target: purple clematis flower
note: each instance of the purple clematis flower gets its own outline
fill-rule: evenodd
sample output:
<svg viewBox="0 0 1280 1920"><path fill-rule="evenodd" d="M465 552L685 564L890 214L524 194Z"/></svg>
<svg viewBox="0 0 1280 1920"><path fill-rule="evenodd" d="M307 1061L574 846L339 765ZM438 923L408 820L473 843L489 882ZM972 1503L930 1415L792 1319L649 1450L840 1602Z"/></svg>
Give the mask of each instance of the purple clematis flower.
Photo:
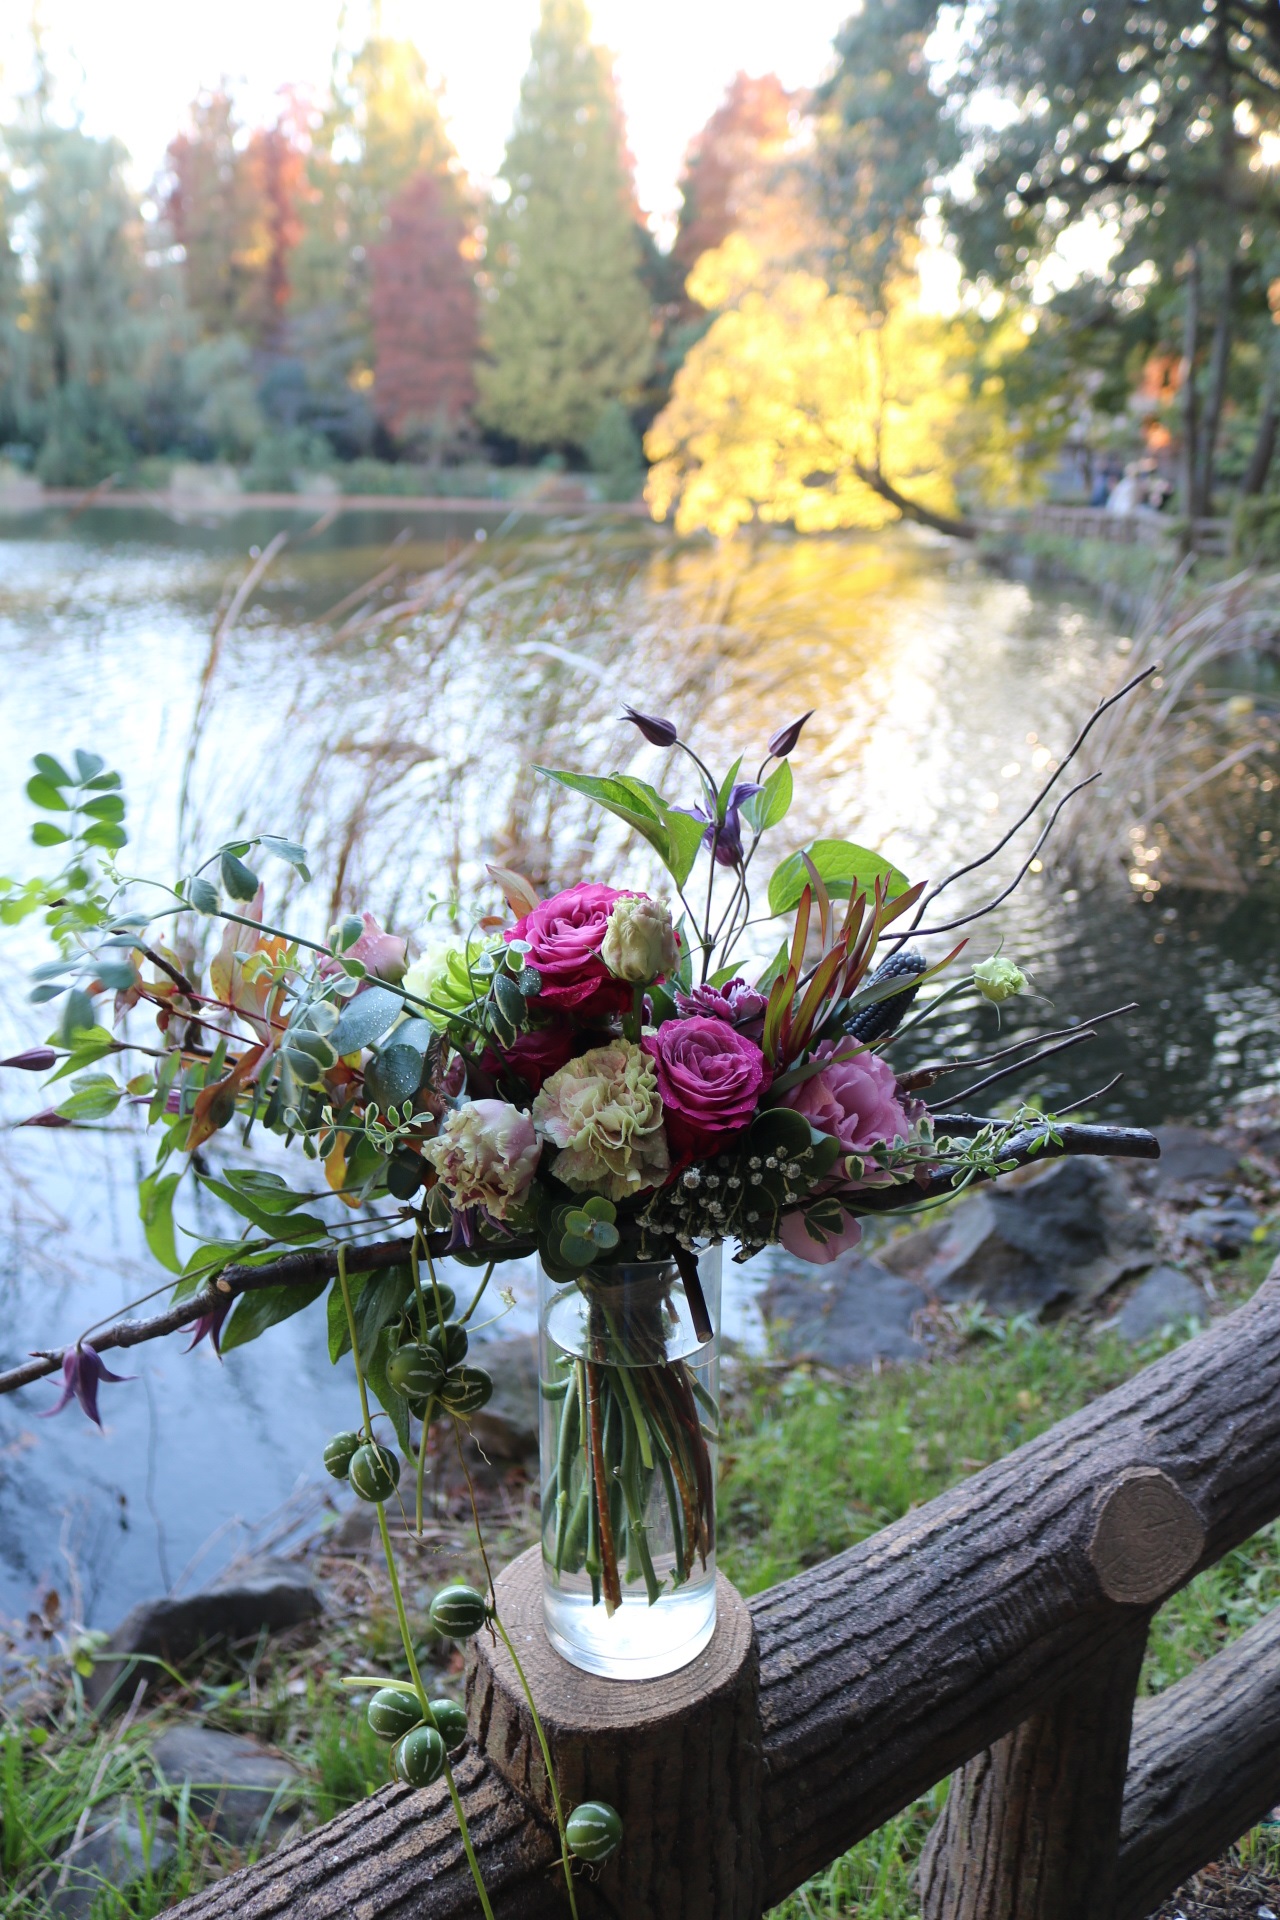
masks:
<svg viewBox="0 0 1280 1920"><path fill-rule="evenodd" d="M102 1380L118 1384L131 1380L136 1376L118 1376L108 1369L92 1346L83 1343L67 1351L62 1364L63 1386L62 1395L53 1407L44 1411L39 1417L52 1417L62 1411L74 1397L88 1417L101 1428L102 1424L98 1410L98 1387Z"/></svg>
<svg viewBox="0 0 1280 1920"><path fill-rule="evenodd" d="M781 759L787 757L794 749L804 726L813 713L812 709L779 730L768 743L768 753L771 758Z"/></svg>
<svg viewBox="0 0 1280 1920"><path fill-rule="evenodd" d="M222 1328L233 1304L229 1298L226 1302L201 1315L192 1323L193 1337L185 1351L190 1352L208 1335L215 1353L221 1361L220 1339Z"/></svg>
<svg viewBox="0 0 1280 1920"><path fill-rule="evenodd" d="M54 1049L47 1047L36 1047L0 1060L0 1067L9 1067L32 1072L44 1071L55 1065L58 1057Z"/></svg>
<svg viewBox="0 0 1280 1920"><path fill-rule="evenodd" d="M714 858L717 864L728 867L737 867L742 863L743 853L740 807L744 800L762 790L759 783L748 781L735 783L728 798L724 820L717 830L711 811L702 806L679 810L707 823L702 845L709 849L714 848Z"/></svg>
<svg viewBox="0 0 1280 1920"><path fill-rule="evenodd" d="M624 705L623 716L637 727L645 739L655 746L667 748L678 742L678 730L674 723L662 717L645 714L628 705Z"/></svg>

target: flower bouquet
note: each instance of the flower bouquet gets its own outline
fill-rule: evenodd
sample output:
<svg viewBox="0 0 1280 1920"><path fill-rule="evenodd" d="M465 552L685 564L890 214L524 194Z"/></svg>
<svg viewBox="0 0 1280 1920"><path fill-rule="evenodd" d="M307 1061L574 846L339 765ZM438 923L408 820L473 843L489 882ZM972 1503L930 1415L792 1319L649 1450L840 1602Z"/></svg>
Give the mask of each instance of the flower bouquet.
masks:
<svg viewBox="0 0 1280 1920"><path fill-rule="evenodd" d="M536 1254L541 1269L542 1527L548 1630L566 1657L599 1671L644 1676L691 1659L713 1631L719 1247L730 1240L740 1261L775 1243L804 1260L829 1263L857 1243L867 1215L919 1211L1039 1154L1155 1151L1146 1134L1072 1125L1026 1108L1005 1119L956 1111L957 1101L1037 1062L1034 1035L981 1058L896 1070L893 1044L963 998L978 1012L1026 986L1018 966L996 954L928 992L962 949L948 940L1010 893L949 917L933 904L962 874L915 885L884 856L838 837L786 849L762 882L760 854L787 822L805 715L775 733L754 768L714 773L669 720L627 709L627 718L689 778L679 804L636 775L541 771L639 834L665 871L667 897L591 881L549 895L506 868L488 869L508 909L468 921L450 904L455 936L417 951L366 914L342 920L317 942L266 920L263 857L307 873L303 848L272 834L229 842L172 886L127 880L117 863L125 839L119 777L87 754L70 770L42 754L27 792L48 817L34 830L40 846L65 848L66 866L50 880L0 888L4 917L42 909L59 950L32 997L61 1003L51 1043L7 1064L52 1070L71 1090L29 1123L53 1127L100 1119L122 1104L145 1118L159 1142L140 1197L150 1245L175 1278L166 1312L93 1334L0 1379L1 1391L62 1367L65 1392L96 1419L103 1351L188 1325L226 1352L325 1297L333 1358L353 1352L365 1408L361 1431L335 1438L328 1465L380 1508L399 1495L400 1457L373 1426L381 1418L415 1468L418 1519L432 1423L467 1423L492 1391L468 1339L495 1265ZM239 1219L242 1234L179 1251L175 1206L186 1183L202 1185ZM257 1130L312 1162L319 1184L299 1187L259 1164L233 1164ZM443 1255L481 1275L464 1311L436 1267ZM995 1068L961 1096L924 1098L959 1065ZM963 874L981 869L1027 823L1079 748L1078 740L1019 823ZM221 923L221 942L202 965L200 922ZM1092 1035L1086 1026L1046 1037L1053 1052ZM1060 799L1019 869L1026 872L1066 801Z"/></svg>

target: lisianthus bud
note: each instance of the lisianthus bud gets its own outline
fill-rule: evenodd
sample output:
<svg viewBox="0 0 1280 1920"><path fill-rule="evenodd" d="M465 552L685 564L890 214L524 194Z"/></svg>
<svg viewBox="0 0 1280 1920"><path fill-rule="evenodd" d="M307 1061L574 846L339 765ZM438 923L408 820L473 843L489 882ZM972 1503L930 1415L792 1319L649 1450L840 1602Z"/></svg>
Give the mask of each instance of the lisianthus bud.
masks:
<svg viewBox="0 0 1280 1920"><path fill-rule="evenodd" d="M1016 996L1027 987L1026 975L1011 961L995 956L973 966L973 980L978 989L987 1000L997 1005Z"/></svg>
<svg viewBox="0 0 1280 1920"><path fill-rule="evenodd" d="M496 1219L502 1219L524 1199L536 1169L541 1149L530 1116L502 1101L484 1099L470 1102L448 1116L438 1137L424 1146L423 1155L432 1162L453 1206L458 1209L480 1206Z"/></svg>
<svg viewBox="0 0 1280 1920"><path fill-rule="evenodd" d="M624 895L615 902L610 912L601 949L601 957L612 976L636 986L647 985L675 969L678 957L678 944L668 908L663 903L641 895Z"/></svg>

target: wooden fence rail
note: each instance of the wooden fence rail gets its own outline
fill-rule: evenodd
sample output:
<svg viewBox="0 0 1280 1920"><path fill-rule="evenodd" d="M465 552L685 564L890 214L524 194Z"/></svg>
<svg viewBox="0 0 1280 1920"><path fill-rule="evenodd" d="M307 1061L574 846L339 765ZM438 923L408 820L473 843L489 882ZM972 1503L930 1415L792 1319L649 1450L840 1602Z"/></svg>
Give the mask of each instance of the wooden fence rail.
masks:
<svg viewBox="0 0 1280 1920"><path fill-rule="evenodd" d="M1093 539L1114 544L1143 546L1161 550L1172 558L1189 545L1195 552L1221 556L1228 553L1230 546L1230 521L1224 518L1198 518L1190 523L1174 514L1163 513L1146 506L1124 511L1040 502L1027 514L1027 523L1033 530L1078 539Z"/></svg>
<svg viewBox="0 0 1280 1920"><path fill-rule="evenodd" d="M1137 1920L1280 1800L1280 1613L1268 1618L1181 1683L1133 1712L1147 1625L1164 1598L1280 1514L1280 1263L1249 1305L1029 1444L840 1556L746 1602L722 1579L718 1633L700 1660L663 1682L614 1684L576 1673L551 1653L541 1629L536 1548L499 1577L501 1612L526 1663L568 1798L606 1797L623 1813L625 1845L596 1879L580 1881L581 1913L628 1920L751 1920L949 1773L955 1778L921 1866L920 1889L927 1920ZM449 1920L478 1910L445 1791L393 1787L171 1911L184 1919ZM477 1645L467 1687L473 1742L457 1771L498 1920L564 1920L545 1776L505 1652Z"/></svg>

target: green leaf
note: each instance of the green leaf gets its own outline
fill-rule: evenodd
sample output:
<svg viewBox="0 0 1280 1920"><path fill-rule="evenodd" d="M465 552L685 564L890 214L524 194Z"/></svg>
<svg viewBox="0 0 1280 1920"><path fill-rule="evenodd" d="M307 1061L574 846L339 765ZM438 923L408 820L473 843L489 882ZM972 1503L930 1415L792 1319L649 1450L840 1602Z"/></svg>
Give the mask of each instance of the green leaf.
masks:
<svg viewBox="0 0 1280 1920"><path fill-rule="evenodd" d="M298 843L278 835L263 835L260 839L260 845L275 856L293 867L304 882L309 882L312 876L307 864L306 849Z"/></svg>
<svg viewBox="0 0 1280 1920"><path fill-rule="evenodd" d="M256 1338L268 1329L303 1310L318 1298L328 1284L324 1279L256 1290L241 1295L222 1334L220 1345L223 1354Z"/></svg>
<svg viewBox="0 0 1280 1920"><path fill-rule="evenodd" d="M367 1381L379 1403L390 1418L402 1451L407 1455L410 1451L409 1407L406 1398L392 1386L387 1377L387 1366L395 1346L394 1329L386 1328L368 1348L362 1344L361 1355Z"/></svg>
<svg viewBox="0 0 1280 1920"><path fill-rule="evenodd" d="M56 1109L60 1116L68 1120L81 1121L101 1119L110 1115L123 1097L125 1090L108 1075L87 1075L74 1083L70 1096Z"/></svg>
<svg viewBox="0 0 1280 1920"><path fill-rule="evenodd" d="M137 984L138 978L136 971L129 962L122 960L107 960L96 963L95 977L103 988L115 991L128 991Z"/></svg>
<svg viewBox="0 0 1280 1920"><path fill-rule="evenodd" d="M704 822L672 808L666 808L664 816L668 837L668 849L663 860L679 887L683 887L693 868L706 830Z"/></svg>
<svg viewBox="0 0 1280 1920"><path fill-rule="evenodd" d="M67 996L59 1026L60 1044L72 1046L75 1035L90 1032L97 1025L93 1002L88 994L80 988L73 988ZM33 1000L42 989L37 988L31 996Z"/></svg>
<svg viewBox="0 0 1280 1920"><path fill-rule="evenodd" d="M28 781L25 790L28 797L34 804L48 811L70 811L70 804L52 781L40 775L35 775Z"/></svg>
<svg viewBox="0 0 1280 1920"><path fill-rule="evenodd" d="M76 764L78 783L85 786L102 773L106 763L101 755L76 748L74 755Z"/></svg>
<svg viewBox="0 0 1280 1920"><path fill-rule="evenodd" d="M328 1230L319 1217L302 1214L284 1214L257 1201L221 1180L205 1176L200 1183L231 1207L234 1212L276 1239L291 1244L310 1244L326 1237Z"/></svg>
<svg viewBox="0 0 1280 1920"><path fill-rule="evenodd" d="M741 813L754 833L763 833L780 824L790 809L793 793L793 779L789 762L783 759L764 783L760 793L750 796L742 803Z"/></svg>
<svg viewBox="0 0 1280 1920"><path fill-rule="evenodd" d="M48 847L69 842L71 835L51 822L37 821L31 829L31 839L37 846Z"/></svg>
<svg viewBox="0 0 1280 1920"><path fill-rule="evenodd" d="M162 1176L152 1173L139 1182L139 1210L148 1246L156 1259L170 1272L179 1273L182 1267L176 1249L173 1216L173 1200L182 1176L178 1173Z"/></svg>
<svg viewBox="0 0 1280 1920"><path fill-rule="evenodd" d="M117 1043L109 1030L98 1027L78 1035L73 1049L50 1077L48 1084L83 1071L97 1063L106 1054L114 1050Z"/></svg>
<svg viewBox="0 0 1280 1920"><path fill-rule="evenodd" d="M362 1359L373 1349L384 1329L398 1319L412 1293L412 1269L406 1265L397 1265L370 1277L353 1304Z"/></svg>
<svg viewBox="0 0 1280 1920"><path fill-rule="evenodd" d="M33 757L33 764L39 774L56 786L68 786L73 784L72 777L55 757L40 752Z"/></svg>
<svg viewBox="0 0 1280 1920"><path fill-rule="evenodd" d="M221 854L220 867L223 886L231 899L243 903L251 903L255 898L259 884L257 875L232 850L228 849Z"/></svg>
<svg viewBox="0 0 1280 1920"><path fill-rule="evenodd" d="M82 834L83 843L111 851L116 851L124 847L128 841L128 836L123 827L110 823L96 823Z"/></svg>
<svg viewBox="0 0 1280 1920"><path fill-rule="evenodd" d="M85 814L95 819L117 823L123 820L125 815L125 805L123 799L117 794L105 794L86 803L82 809Z"/></svg>
<svg viewBox="0 0 1280 1920"><path fill-rule="evenodd" d="M218 890L214 884L202 876L194 876L189 881L187 887L187 899L192 908L203 915L210 916L216 914L219 908L220 898Z"/></svg>
<svg viewBox="0 0 1280 1920"><path fill-rule="evenodd" d="M386 1035L405 1008L403 995L386 986L373 984L356 996L345 1009L327 1037L339 1057L355 1053L374 1044Z"/></svg>
<svg viewBox="0 0 1280 1920"><path fill-rule="evenodd" d="M582 794L638 831L659 853L665 864L668 854L668 834L664 816L668 810L666 804L653 788L633 777L615 773L603 778L538 767L534 770L540 772L570 790Z"/></svg>
<svg viewBox="0 0 1280 1920"><path fill-rule="evenodd" d="M228 1169L222 1177L235 1191L248 1197L265 1213L280 1215L289 1213L314 1200L316 1195L292 1190L280 1175L260 1169Z"/></svg>
<svg viewBox="0 0 1280 1920"><path fill-rule="evenodd" d="M101 792L119 789L122 783L119 773L112 771L106 771L87 781L81 783L85 790Z"/></svg>
<svg viewBox="0 0 1280 1920"><path fill-rule="evenodd" d="M817 839L805 851L833 898L847 898L853 890L872 894L876 876L888 877L888 898L895 898L908 889L909 881L886 857L843 840ZM775 870L769 882L768 899L771 913L777 915L791 911L798 904L808 880L802 853L797 852L788 856Z"/></svg>
<svg viewBox="0 0 1280 1920"><path fill-rule="evenodd" d="M720 825L724 825L730 793L741 769L743 756L739 755L722 782L717 794L716 803L716 813L717 821Z"/></svg>
<svg viewBox="0 0 1280 1920"><path fill-rule="evenodd" d="M394 1044L377 1053L365 1068L364 1082L366 1095L384 1111L389 1107L410 1101L417 1092L422 1077L423 1058L414 1048Z"/></svg>

